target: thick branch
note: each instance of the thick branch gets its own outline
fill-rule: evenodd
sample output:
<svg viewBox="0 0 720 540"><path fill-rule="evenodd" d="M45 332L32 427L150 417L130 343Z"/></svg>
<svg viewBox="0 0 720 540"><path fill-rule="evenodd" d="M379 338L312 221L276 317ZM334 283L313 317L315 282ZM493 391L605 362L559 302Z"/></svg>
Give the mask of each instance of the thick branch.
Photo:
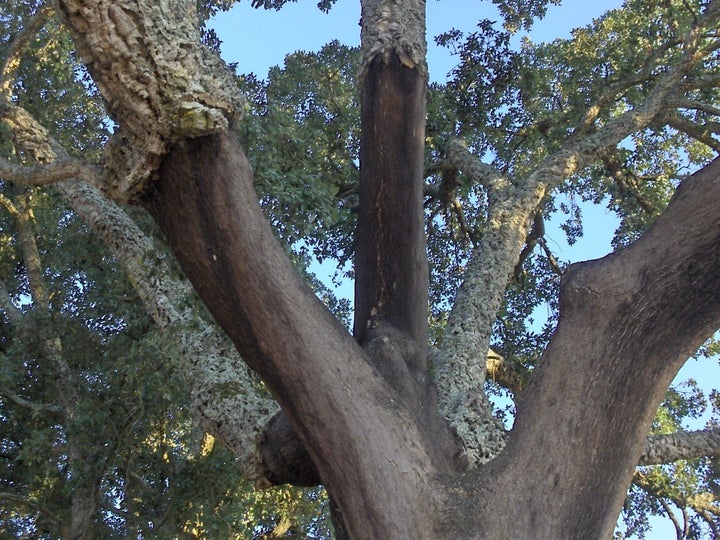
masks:
<svg viewBox="0 0 720 540"><path fill-rule="evenodd" d="M645 442L645 448L640 458L639 465L656 465L681 460L687 460L715 456L720 456L720 429L707 429L693 432L678 432L670 434L649 436Z"/></svg>
<svg viewBox="0 0 720 540"><path fill-rule="evenodd" d="M361 100L363 134L360 157L360 201L355 241L355 316L354 335L362 345L383 325L390 325L415 342L415 349L404 361L413 383L423 385L426 373L427 343L428 268L423 218L422 178L425 110L425 79L418 71L403 66L397 56L384 61L378 60L369 65L363 83ZM405 378L400 384L408 384L408 377L399 372L395 376Z"/></svg>
<svg viewBox="0 0 720 540"><path fill-rule="evenodd" d="M549 156L526 178L511 182L493 174L488 166L476 161L457 144L453 150L469 169L489 181L493 189L489 194L489 215L480 241L466 269L463 283L459 289L446 328L443 343L438 355L438 384L441 411L463 441L471 466L486 461L496 455L504 446L501 427L492 417L492 410L484 395L483 385L486 377L484 358L488 349L492 325L502 301L502 296L515 267L529 230L530 220L548 191L593 162L606 147L616 145L629 135L649 125L664 108L666 99L683 79L685 66L671 69L658 79L642 105L611 120L593 134L578 129L557 152ZM692 57L692 47L687 46L687 56Z"/></svg>
<svg viewBox="0 0 720 540"><path fill-rule="evenodd" d="M18 185L29 186L42 186L64 180L75 179L84 181L90 184L98 186L102 177L102 170L80 160L74 159L59 160L45 165L29 166L23 166L15 164L0 157L0 178Z"/></svg>
<svg viewBox="0 0 720 540"><path fill-rule="evenodd" d="M257 455L256 442L266 422L277 410L277 405L271 400L260 397L255 387L255 382L237 352L222 334L198 317L196 310L190 307L196 304L191 287L187 282L177 279L164 258L164 252L135 223L121 207L106 198L94 186L73 180L57 181L55 187L81 219L103 240L123 267L146 309L161 330L175 333L184 363L177 368L182 372L187 371L187 378L191 384L195 413L204 428L216 435L235 452L249 477L261 483L262 467ZM9 105L0 109L1 117L11 128L18 145L32 158L51 167L55 159L68 160L67 152L23 109Z"/></svg>
<svg viewBox="0 0 720 540"><path fill-rule="evenodd" d="M534 530L537 537L556 537L561 530L564 538L610 537L657 408L675 374L692 352L720 327L720 285L716 269L720 263L720 160L716 160L683 182L667 209L638 242L605 258L571 266L562 278L560 316L557 331L520 402L513 430L504 453L493 463L494 470L515 489L501 496L508 499L500 504L512 507L531 507L535 501L553 499L553 511L540 518L532 512L515 516L516 530ZM576 512L578 506L584 508L581 520ZM598 452L598 448L612 448L612 452Z"/></svg>

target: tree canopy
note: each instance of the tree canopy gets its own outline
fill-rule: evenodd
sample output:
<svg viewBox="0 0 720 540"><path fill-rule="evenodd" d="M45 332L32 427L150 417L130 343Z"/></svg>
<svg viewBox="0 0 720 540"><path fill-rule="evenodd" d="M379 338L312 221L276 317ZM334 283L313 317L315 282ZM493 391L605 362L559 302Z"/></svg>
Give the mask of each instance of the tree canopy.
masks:
<svg viewBox="0 0 720 540"><path fill-rule="evenodd" d="M613 533L619 538L644 537L654 515L670 520L679 538L719 537L720 392L704 381L669 382L687 359L713 366L718 360L718 221L716 203L720 141L720 6L717 1L631 0L564 39L514 46L513 35L543 15L551 2L494 1L502 21L481 20L473 33L450 29L433 39L454 53L457 63L446 83L428 83L424 55L424 1L364 1L361 49L335 41L314 52L295 52L265 77L232 73L216 56L221 37L204 27L208 18L234 2L184 2L182 10L163 2L12 2L0 12L0 359L0 531L11 537L70 538L121 537L214 538L331 537L330 509L338 537L432 537L433 530L460 537L496 537L508 516L542 536L566 526L557 537ZM583 236L587 205L603 205L618 218L611 257L573 266L550 243L545 223L559 223L570 245ZM314 261L337 261L336 279L357 281L353 306L313 274ZM540 524L524 497L538 501L558 491L557 520ZM254 1L256 8L281 9L284 1ZM384 485L406 483L394 498Z"/></svg>

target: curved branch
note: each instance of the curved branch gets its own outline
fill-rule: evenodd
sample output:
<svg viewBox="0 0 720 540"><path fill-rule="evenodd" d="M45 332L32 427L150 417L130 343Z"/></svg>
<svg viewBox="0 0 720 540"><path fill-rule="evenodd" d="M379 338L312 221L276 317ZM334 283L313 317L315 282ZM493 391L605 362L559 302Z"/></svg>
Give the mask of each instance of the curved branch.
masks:
<svg viewBox="0 0 720 540"><path fill-rule="evenodd" d="M563 530L568 537L611 536L615 521L607 519L620 511L636 463L640 459L654 414L676 372L691 353L720 327L720 277L716 271L720 261L720 158L683 181L667 209L637 242L605 258L573 265L563 275L560 297L560 318L557 329L519 404L515 423L505 450L495 462L509 483L517 488L506 495L513 505L552 495L554 511L542 530L536 527L538 537L553 536L552 531ZM580 505L591 518L579 525L575 509ZM587 407L587 403L604 403L603 407ZM613 448L612 452L597 452L600 447ZM599 492L594 486L615 486Z"/></svg>
<svg viewBox="0 0 720 540"><path fill-rule="evenodd" d="M44 403L36 403L25 399L12 392L4 386L0 384L0 396L3 396L13 403L19 406L30 410L34 412L45 412L62 417L65 416L63 408L57 405Z"/></svg>

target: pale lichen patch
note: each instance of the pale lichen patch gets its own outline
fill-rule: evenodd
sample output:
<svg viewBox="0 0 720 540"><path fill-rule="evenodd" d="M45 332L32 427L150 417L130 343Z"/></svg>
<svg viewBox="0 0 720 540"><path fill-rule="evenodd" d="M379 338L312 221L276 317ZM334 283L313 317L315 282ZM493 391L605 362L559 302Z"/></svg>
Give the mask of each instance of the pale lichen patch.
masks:
<svg viewBox="0 0 720 540"><path fill-rule="evenodd" d="M147 2L129 0L109 1L66 0L58 3L59 11L73 33L79 54L86 64L107 104L108 114L121 126L106 150L106 167L110 181L104 190L117 200L128 200L147 189L171 144L184 138L208 135L226 130L241 117L243 101L232 74L217 55L206 49L201 43L195 0L162 0Z"/></svg>
<svg viewBox="0 0 720 540"><path fill-rule="evenodd" d="M375 58L380 57L387 61L391 53L396 54L404 66L411 69L419 69L423 74L427 74L426 59L427 47L425 33L425 0L367 0L362 3L361 38L361 46L363 54L363 64L361 70L361 78L369 65Z"/></svg>

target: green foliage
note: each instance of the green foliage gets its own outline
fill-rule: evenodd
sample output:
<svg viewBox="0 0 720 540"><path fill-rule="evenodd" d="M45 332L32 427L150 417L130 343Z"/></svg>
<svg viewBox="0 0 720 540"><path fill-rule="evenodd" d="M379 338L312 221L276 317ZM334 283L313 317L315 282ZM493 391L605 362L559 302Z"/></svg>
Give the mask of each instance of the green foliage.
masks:
<svg viewBox="0 0 720 540"><path fill-rule="evenodd" d="M252 0L251 5L255 8L262 8L268 10L272 9L275 10L279 10L287 3L294 2L298 0ZM324 12L328 12L337 0L318 0L317 7Z"/></svg>
<svg viewBox="0 0 720 540"><path fill-rule="evenodd" d="M98 538L172 538L185 537L246 539L283 530L314 537L329 537L323 491L284 489L256 492L243 478L233 455L196 427L189 410L189 389L177 368L180 355L174 337L158 333L117 261L50 189L26 189L0 182L0 296L6 298L0 319L0 537L59 538L73 519L74 505L84 496L95 500L89 525L91 536ZM96 161L108 134L108 122L96 90L75 58L67 33L54 19L50 21L30 44L20 63L13 99L43 122L55 139L84 159ZM32 243L38 249L41 279L47 292L47 309L43 309L43 294L31 284L28 253L20 240L19 201L27 201ZM11 38L34 12L35 7L21 2L15 11L1 11L4 25L0 31L0 58L4 56ZM4 159L23 160L3 124L0 150ZM144 228L152 229L142 211L129 210ZM340 311L348 306L337 302Z"/></svg>
<svg viewBox="0 0 720 540"><path fill-rule="evenodd" d="M496 4L505 21L505 26L510 32L514 32L521 28L528 29L536 19L542 18L546 12L548 4L559 5L561 0L492 0Z"/></svg>
<svg viewBox="0 0 720 540"><path fill-rule="evenodd" d="M253 75L241 78L241 87L250 96L252 120L244 123L240 133L254 169L262 206L280 238L287 246L296 246L300 240L320 260L330 257L346 262L352 257L351 235L357 201L357 189L359 138L359 110L354 82L359 52L333 41L317 53L298 52L286 58L284 69L271 68L267 81L259 81Z"/></svg>
<svg viewBox="0 0 720 540"><path fill-rule="evenodd" d="M452 30L435 39L456 55L458 63L445 87L431 87L428 126L429 184L439 193L427 203L436 206L429 226L429 253L434 275L441 283L433 289L434 296L451 299L471 254L473 238L480 238L487 215L487 194L482 186L469 186L462 176L442 168L444 140L460 134L477 155L482 156L513 179L527 174L571 136L596 131L621 114L641 105L652 90L656 77L680 62L680 46L705 3L674 1L628 1L623 9L610 12L586 28L574 30L570 39L537 45L525 39L519 51L512 50L508 25L504 31L483 20L476 31L467 35ZM715 125L720 98L716 85L706 84L686 95L688 106L607 150L593 166L569 179L545 200L545 220L561 220L570 245L584 235L583 207L587 204L604 204L620 218L613 245L620 247L638 238L666 207L678 184L688 173L714 158L717 143L702 138L703 125ZM642 538L649 529L651 516L667 516L671 507L686 538L709 537L717 526L717 471L714 460L704 459L644 469L642 486L637 482L629 493L623 514L623 534ZM494 328L492 348L523 370L530 371L540 360L557 318L558 278L545 254L535 249L510 282ZM691 381L684 386L670 390L653 426L656 433L670 433L693 426L696 430L707 407L707 396ZM718 73L717 31L704 35L708 55L687 78ZM447 302L435 302L432 315L434 339L440 340ZM718 353L717 341L711 340L700 353L707 357ZM505 396L501 403L508 403L506 392L489 382L489 393ZM463 210L465 235L459 232L457 207ZM454 187L450 198L442 188L451 177ZM512 402L499 411L507 421L512 411Z"/></svg>
<svg viewBox="0 0 720 540"><path fill-rule="evenodd" d="M718 481L716 459L704 458L693 460L683 460L668 464L639 468L634 484L628 494L623 510L622 519L627 535L643 538L650 529L650 517L671 518L683 538L697 539L710 537L720 524L712 505L718 494ZM688 428L690 423L695 423L706 413L709 401L693 379L682 384L669 390L654 420L652 432L656 434L670 434ZM712 417L707 427L717 427L717 421ZM717 416L717 404L712 405Z"/></svg>
<svg viewBox="0 0 720 540"><path fill-rule="evenodd" d="M73 498L86 486L99 486L101 495L94 521L98 537L175 538L180 532L208 538L262 538L294 533L318 539L330 537L326 501L321 491L282 489L259 493L243 482L231 454L193 426L188 409L187 388L172 367L179 354L171 337L158 334L115 260L49 189L25 191L4 182L0 188L7 198L31 197L34 229L50 300L46 313L35 299L15 217L6 206L0 213L0 283L19 312L20 324L7 316L0 320L0 387L22 400L0 397L0 532L13 537L55 538L60 525L69 521ZM538 45L525 40L519 50L512 47L511 32L528 27L553 1L495 1L506 21L502 29L486 19L469 35L451 29L435 40L455 53L458 62L447 84L429 86L427 111L425 205L431 278L430 301L431 340L439 344L451 304L472 254L488 225L490 194L446 162L445 148L449 138L461 136L475 152L514 180L524 177L571 136L599 130L621 114L644 103L658 76L679 62L681 42L704 3L697 0L630 1L564 40ZM295 52L263 80L248 74L237 82L249 99L247 119L237 128L256 174L256 187L265 213L312 289L350 327L350 303L339 299L308 270L313 260L335 260L342 269L352 262L359 160L358 51L334 41L315 53ZM668 117L607 150L593 166L569 179L542 202L545 220L562 220L569 244L583 237L583 205L604 203L621 220L613 243L619 248L637 238L666 206L677 185L691 169L708 162L715 153L697 127L713 123L720 101L716 87L708 84L683 97L708 106L682 108L668 128ZM53 19L31 44L19 69L13 99L33 113L66 148L91 161L97 158L110 129L96 90L76 60L66 33ZM559 277L554 262L535 245L515 271L493 329L492 348L527 374L536 367L554 329L558 314ZM666 515L668 506L687 516L687 538L702 537L718 520L704 515L705 494L720 497L717 459L704 459L642 469L622 512L624 534L643 538L652 516ZM705 396L694 382L670 390L653 424L654 433L672 433L698 421L710 406L715 411L709 425L720 425L720 396ZM0 56L41 3L22 2L0 13ZM699 71L718 73L717 33L705 35L709 52ZM201 21L233 6L233 0L199 2ZM46 344L58 337L71 379L64 378ZM9 133L0 125L0 153L17 159ZM489 380L489 392L506 396L505 419L511 421L513 406L504 390ZM253 0L253 6L279 10L286 0ZM718 355L718 341L709 341L701 354ZM204 41L217 49L220 40L208 31ZM67 403L68 383L77 395ZM323 0L317 5L328 10L333 1Z"/></svg>

